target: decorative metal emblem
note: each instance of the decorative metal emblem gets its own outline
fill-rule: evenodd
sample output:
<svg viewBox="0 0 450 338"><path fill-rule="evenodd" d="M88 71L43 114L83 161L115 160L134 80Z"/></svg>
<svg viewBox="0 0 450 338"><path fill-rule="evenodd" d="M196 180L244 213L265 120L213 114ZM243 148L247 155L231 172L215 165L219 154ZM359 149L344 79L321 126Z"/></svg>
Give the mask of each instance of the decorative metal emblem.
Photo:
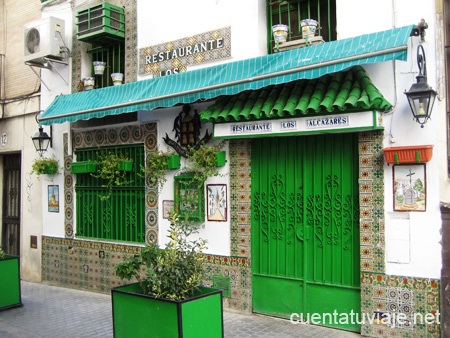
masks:
<svg viewBox="0 0 450 338"><path fill-rule="evenodd" d="M165 143L172 147L180 156L187 157L188 148L198 149L201 143L207 143L211 137L207 129L203 138L199 139L200 135L201 123L197 109L192 114L190 105L184 105L181 111L174 122L173 130L175 133L175 140L170 139L167 133L164 139Z"/></svg>

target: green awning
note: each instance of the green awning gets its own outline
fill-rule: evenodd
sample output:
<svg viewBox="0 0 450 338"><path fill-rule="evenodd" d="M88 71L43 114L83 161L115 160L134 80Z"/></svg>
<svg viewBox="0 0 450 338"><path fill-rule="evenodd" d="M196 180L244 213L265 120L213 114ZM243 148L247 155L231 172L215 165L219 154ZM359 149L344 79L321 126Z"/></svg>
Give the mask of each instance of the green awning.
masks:
<svg viewBox="0 0 450 338"><path fill-rule="evenodd" d="M384 111L389 109L393 106L387 101L371 81L364 69L359 65L347 70L325 75L319 78L310 80L302 79L287 83L269 86L255 90L249 90L230 96L223 96L201 113L201 121L206 122L212 122L216 123L258 120L262 119L266 120L293 117L309 116L367 111Z"/></svg>
<svg viewBox="0 0 450 338"><path fill-rule="evenodd" d="M233 95L251 89L259 89L267 86L286 83L301 79L312 79L344 70L356 65L367 64L392 60L407 60L407 41L416 25L408 26L310 46L239 61L231 62L214 66L167 76L82 92L58 96L39 117L40 124L46 125L82 119L100 118L104 116L177 105L212 99L224 95Z"/></svg>

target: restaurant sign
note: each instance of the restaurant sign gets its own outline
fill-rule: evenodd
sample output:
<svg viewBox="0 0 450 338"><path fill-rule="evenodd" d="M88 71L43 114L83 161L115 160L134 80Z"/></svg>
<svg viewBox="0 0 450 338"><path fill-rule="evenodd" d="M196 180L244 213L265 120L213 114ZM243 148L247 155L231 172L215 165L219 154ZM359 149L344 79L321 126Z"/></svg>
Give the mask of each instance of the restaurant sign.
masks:
<svg viewBox="0 0 450 338"><path fill-rule="evenodd" d="M139 49L139 75L147 75L151 74L155 77L179 73L187 70L188 65L195 65L225 58L231 57L231 28L227 27L177 40Z"/></svg>
<svg viewBox="0 0 450 338"><path fill-rule="evenodd" d="M382 128L381 114L377 112L367 111L366 112L352 113L335 115L302 117L272 120L263 120L248 122L218 123L214 124L214 137L219 138L230 138L259 137L279 135L287 135L314 134L328 132L358 131L376 129Z"/></svg>

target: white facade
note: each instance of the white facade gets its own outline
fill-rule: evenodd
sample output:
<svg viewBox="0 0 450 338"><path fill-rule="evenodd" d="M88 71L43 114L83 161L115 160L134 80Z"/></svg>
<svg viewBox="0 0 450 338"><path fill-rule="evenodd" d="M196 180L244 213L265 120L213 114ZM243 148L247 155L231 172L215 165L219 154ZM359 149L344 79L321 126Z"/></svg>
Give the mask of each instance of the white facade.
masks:
<svg viewBox="0 0 450 338"><path fill-rule="evenodd" d="M404 250L409 251L409 258L401 263L386 261L387 273L393 274L433 278L439 278L441 266L440 255L441 250L439 229L441 225L439 208L441 183L449 184L447 179L440 182L440 177L444 177L443 165L439 165L439 159L445 159L444 91L441 82L437 82L437 74L442 74L442 70L437 69L436 54L437 44L441 41L437 38L435 14L433 0L428 7L420 1L378 1L370 3L346 0L337 2L338 38L346 38L368 33L418 23L423 17L429 25L423 44L427 57L428 83L440 93L434 107L432 117L423 130L413 119L404 92L409 89L418 74L416 55L419 38L411 37L407 62L398 61L372 65L365 67L374 82L383 94L394 106L394 110L382 116L385 132L384 147L429 144L434 145L432 159L427 165L427 211L423 213L407 213L397 216L392 213L392 166L385 165L386 250L394 255L398 250L396 241L390 241L389 234L394 233L400 216L403 226L408 229L409 237L404 239ZM174 6L173 2L151 2L140 0L138 4L138 49L178 39L231 25L232 58L188 67L189 70L264 55L266 51L265 1L247 1L197 0L193 3L181 1ZM58 70L64 79L54 72L42 70L42 80L50 85L42 87L42 109L46 108L57 95L70 93L70 65L58 65ZM229 241L222 240L229 237L229 225L211 230L208 226L203 230L209 242L209 253L214 254L229 254ZM43 7L43 17L56 16L65 20L67 45L71 46L72 13L70 3ZM64 214L52 214L43 210L45 224L62 224ZM43 235L62 236L65 229L48 226L44 228ZM69 123L53 126L53 134L69 131ZM53 145L54 152L61 154L62 140L55 139ZM163 124L173 120L166 119L171 110L158 122ZM443 197L448 199L448 189L443 189ZM172 192L170 182L164 190ZM165 147L161 134L160 146ZM164 115L156 113L155 120ZM173 117L179 110L174 109ZM86 63L86 73L90 65ZM149 78L141 75L140 79ZM165 199L163 194L160 202Z"/></svg>
<svg viewBox="0 0 450 338"><path fill-rule="evenodd" d="M433 145L433 157L426 165L426 182L427 200L425 212L393 212L393 174L392 165L384 164L384 222L380 229L385 231L384 243L386 252L385 273L389 275L439 279L441 272L441 225L440 202L450 202L450 190L447 172L447 129L445 99L444 68L442 60L443 39L442 34L442 16L435 11L440 8L440 1L423 1L379 0L375 1L337 0L337 37L341 39L418 23L423 17L428 25L424 42L418 37L411 37L408 43L408 61L392 61L364 66L371 79L384 96L393 106L393 110L382 114L384 133L383 147L419 145ZM188 71L217 64L260 56L267 53L266 9L265 0L235 0L155 1L137 0L137 50L147 47L226 27L231 26L232 57L188 67ZM431 119L423 128L414 121L404 92L415 82L419 71L416 58L417 47L421 42L427 57L428 84L438 92ZM69 65L57 65L58 72L42 69L42 80L48 86L42 86L41 109L45 110L57 95L71 93L71 68L73 60L69 58ZM199 235L208 241L208 254L230 256L231 231L229 216L228 221L219 224L206 222ZM85 1L51 2L42 9L42 17L53 16L62 18L66 25L66 43L71 46L74 23L73 6L81 5ZM64 237L64 213L49 213L44 202L42 208L43 236ZM159 130L171 130L173 121L180 111L178 107L144 113L140 122L157 121ZM63 147L62 133L70 133L70 123L53 125L53 147L51 152L62 157ZM173 199L173 174L171 172L158 200L160 209L163 201ZM161 235L168 228L169 222L160 215L158 221ZM221 171L220 182L226 181L230 185L227 175L229 168L228 163ZM86 76L90 71L90 60L84 57L82 72ZM158 148L165 150L164 135L158 135ZM53 179L52 184L65 185L61 174ZM202 110L211 103L203 103L192 108ZM137 75L138 80L145 80L152 76ZM212 130L211 125L203 125L202 135L206 129ZM165 236L159 235L160 245L165 243ZM46 189L42 189L42 200L46 201ZM211 178L205 183L215 183L219 178ZM134 62L139 63L139 52ZM44 179L41 184L49 183Z"/></svg>

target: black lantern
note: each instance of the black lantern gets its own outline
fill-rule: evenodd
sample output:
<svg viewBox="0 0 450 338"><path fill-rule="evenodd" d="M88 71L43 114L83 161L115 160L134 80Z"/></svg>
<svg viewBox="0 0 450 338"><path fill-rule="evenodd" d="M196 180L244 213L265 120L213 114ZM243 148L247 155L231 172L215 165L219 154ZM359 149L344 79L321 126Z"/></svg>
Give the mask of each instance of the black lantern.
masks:
<svg viewBox="0 0 450 338"><path fill-rule="evenodd" d="M47 152L48 147L51 143L51 137L47 133L43 131L43 127L39 127L39 130L32 138L36 151L42 156L42 155L46 150Z"/></svg>
<svg viewBox="0 0 450 338"><path fill-rule="evenodd" d="M430 87L427 83L427 79L426 62L425 53L422 45L419 45L417 49L417 61L419 70L419 74L416 78L418 82L413 84L408 92L405 91L414 119L421 125L421 129L430 118L437 92Z"/></svg>

